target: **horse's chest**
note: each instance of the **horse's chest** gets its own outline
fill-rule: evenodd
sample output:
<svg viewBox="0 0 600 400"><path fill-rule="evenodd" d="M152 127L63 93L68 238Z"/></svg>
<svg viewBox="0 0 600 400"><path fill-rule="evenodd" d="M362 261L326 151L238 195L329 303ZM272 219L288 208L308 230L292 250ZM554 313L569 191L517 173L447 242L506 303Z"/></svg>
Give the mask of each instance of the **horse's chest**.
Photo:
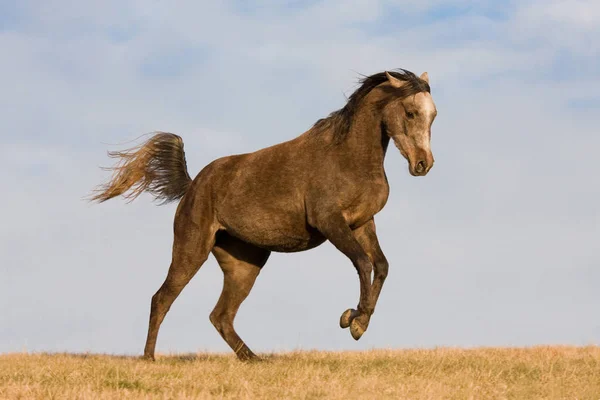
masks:
<svg viewBox="0 0 600 400"><path fill-rule="evenodd" d="M387 201L389 193L389 188L387 184L378 184L376 185L367 185L361 190L353 196L347 200L346 204L342 211L345 219L350 226L354 228L362 225L368 221L384 207Z"/></svg>

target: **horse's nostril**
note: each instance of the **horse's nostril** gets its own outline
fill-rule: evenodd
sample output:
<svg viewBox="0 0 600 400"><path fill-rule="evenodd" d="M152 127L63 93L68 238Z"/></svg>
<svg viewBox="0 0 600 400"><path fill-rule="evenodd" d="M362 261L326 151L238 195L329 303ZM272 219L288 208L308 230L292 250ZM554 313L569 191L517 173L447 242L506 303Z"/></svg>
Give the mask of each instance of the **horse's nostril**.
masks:
<svg viewBox="0 0 600 400"><path fill-rule="evenodd" d="M415 169L417 173L421 173L425 171L426 169L426 165L425 161L420 160L416 165Z"/></svg>

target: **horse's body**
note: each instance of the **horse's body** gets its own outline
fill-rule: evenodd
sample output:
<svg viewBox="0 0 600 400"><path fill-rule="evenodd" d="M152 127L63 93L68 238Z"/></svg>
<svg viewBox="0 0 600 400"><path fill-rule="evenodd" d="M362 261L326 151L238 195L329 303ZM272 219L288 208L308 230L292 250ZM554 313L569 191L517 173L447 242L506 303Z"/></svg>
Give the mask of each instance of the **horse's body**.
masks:
<svg viewBox="0 0 600 400"><path fill-rule="evenodd" d="M268 250L282 252L293 252L306 250L317 246L327 239L314 227L317 211L332 206L329 201L335 200L350 228L361 226L384 206L388 193L388 187L383 168L383 157L368 170L355 168L339 159L339 152L330 152L328 148L320 147L319 141L305 134L296 139L252 153L227 157L217 160L205 168L191 186L191 190L199 195L213 195L214 211L217 215L218 227L244 241ZM305 165L321 165L328 170L306 169ZM327 192L338 193L335 197L322 196ZM198 202L197 196L190 196L189 202ZM190 209L200 209L190 203ZM205 203L201 196L200 202Z"/></svg>
<svg viewBox="0 0 600 400"><path fill-rule="evenodd" d="M388 264L377 242L373 217L386 203L389 191L383 161L391 137L408 161L411 175L425 175L434 163L429 146L430 128L436 113L431 97L426 73L419 78L407 71L372 75L362 80L363 85L352 95L344 108L317 122L314 127L295 139L251 153L221 158L210 163L192 181L187 173L181 138L171 133L158 133L134 151L113 154L123 158L114 177L94 199L101 201L123 194L133 186L132 198L146 190L167 201L181 199L175 216L173 258L166 280L153 297L145 357L153 359L159 326L174 300L212 252L224 272L225 278L223 292L209 319L241 360L256 357L234 331L233 320L239 307L248 294L271 251L294 252L313 248L328 240L349 257L358 271L361 285L359 306L343 313L340 322L343 328L349 327L354 338L358 340L367 328L388 270Z"/></svg>

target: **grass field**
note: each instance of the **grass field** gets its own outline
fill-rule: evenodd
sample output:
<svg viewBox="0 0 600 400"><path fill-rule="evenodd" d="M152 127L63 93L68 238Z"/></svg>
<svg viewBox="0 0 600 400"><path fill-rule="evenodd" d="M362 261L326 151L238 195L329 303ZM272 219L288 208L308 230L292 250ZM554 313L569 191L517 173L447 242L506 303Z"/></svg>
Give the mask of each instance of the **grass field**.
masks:
<svg viewBox="0 0 600 400"><path fill-rule="evenodd" d="M263 356L265 361L247 364L238 362L232 355L212 355L206 354L161 356L153 363L129 357L88 354L14 354L0 355L0 398L13 399L148 399L198 398L265 399L501 399L600 399L600 347L583 347L485 348L468 350L443 348L432 350L382 350L363 352L298 352Z"/></svg>

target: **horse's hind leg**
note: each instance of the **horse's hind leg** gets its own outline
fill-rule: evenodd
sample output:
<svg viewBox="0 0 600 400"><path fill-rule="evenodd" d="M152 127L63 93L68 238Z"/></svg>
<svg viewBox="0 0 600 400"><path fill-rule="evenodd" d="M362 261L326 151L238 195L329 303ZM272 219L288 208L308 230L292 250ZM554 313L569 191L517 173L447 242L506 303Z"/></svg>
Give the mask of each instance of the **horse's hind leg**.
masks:
<svg viewBox="0 0 600 400"><path fill-rule="evenodd" d="M210 213L207 207L195 208L192 201L188 201L184 198L176 214L174 228L174 240L171 264L165 281L152 298L148 332L144 353L144 358L153 360L159 328L164 318L175 300L206 260L215 242L215 235L217 228L209 217Z"/></svg>
<svg viewBox="0 0 600 400"><path fill-rule="evenodd" d="M224 232L219 232L213 252L224 274L224 283L222 292L217 304L210 315L210 320L219 333L232 349L240 360L256 359L256 355L252 352L238 335L233 326L234 319L241 304L247 297L261 269L268 259L270 252L254 246L235 238Z"/></svg>

